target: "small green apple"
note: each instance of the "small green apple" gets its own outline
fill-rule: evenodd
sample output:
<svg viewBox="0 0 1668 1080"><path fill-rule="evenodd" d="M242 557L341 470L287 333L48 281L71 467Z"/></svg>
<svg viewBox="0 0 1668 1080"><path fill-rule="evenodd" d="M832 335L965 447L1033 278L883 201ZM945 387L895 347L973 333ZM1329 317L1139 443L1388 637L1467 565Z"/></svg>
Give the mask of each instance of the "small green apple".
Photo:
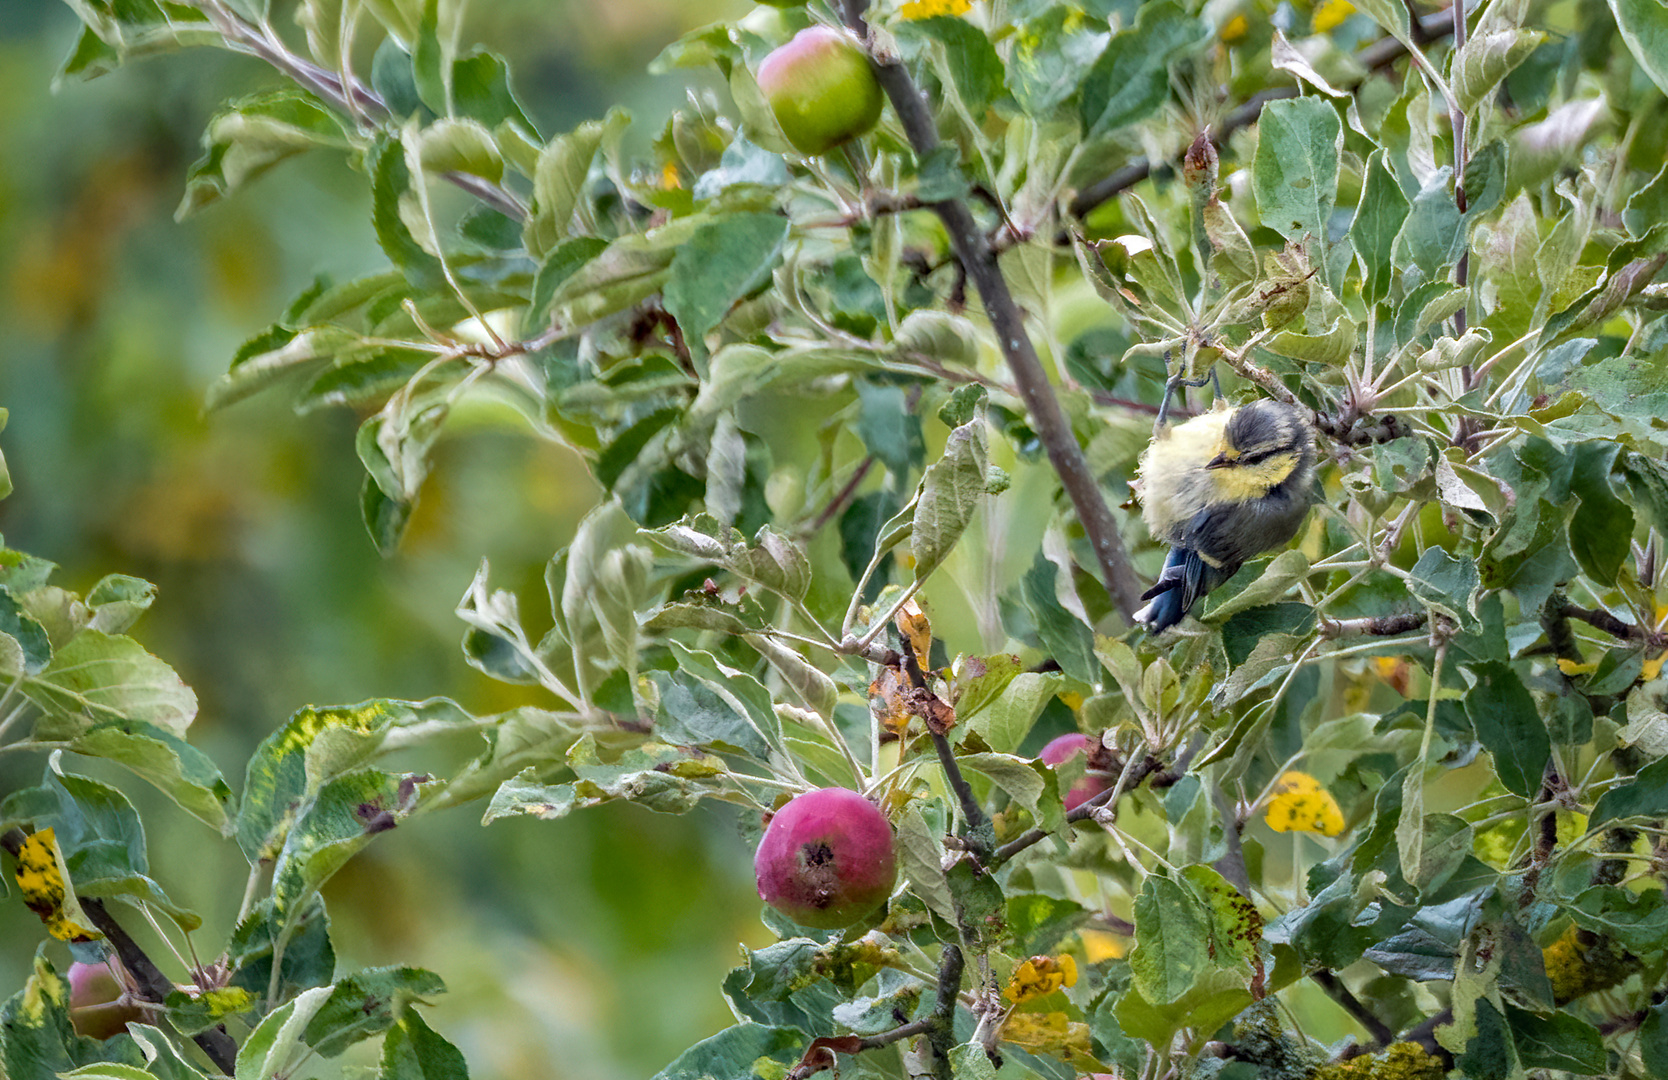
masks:
<svg viewBox="0 0 1668 1080"><path fill-rule="evenodd" d="M804 155L820 155L869 130L877 121L883 105L883 94L866 53L849 34L831 27L820 25L801 30L795 37L769 54L758 69L757 81L789 142Z"/></svg>

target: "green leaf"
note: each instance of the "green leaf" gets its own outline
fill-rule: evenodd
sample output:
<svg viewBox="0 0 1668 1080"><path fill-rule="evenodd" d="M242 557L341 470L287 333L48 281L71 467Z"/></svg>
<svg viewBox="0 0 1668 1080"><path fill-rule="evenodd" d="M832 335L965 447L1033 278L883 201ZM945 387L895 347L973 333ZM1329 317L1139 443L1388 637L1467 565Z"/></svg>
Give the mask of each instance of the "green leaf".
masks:
<svg viewBox="0 0 1668 1080"><path fill-rule="evenodd" d="M529 215L524 227L524 240L529 254L540 261L560 242L568 237L573 216L579 204L592 161L605 141L617 134L629 121L628 115L616 107L602 121L586 121L570 133L553 138L540 153L533 178L533 195Z"/></svg>
<svg viewBox="0 0 1668 1080"><path fill-rule="evenodd" d="M1333 106L1323 98L1308 97L1269 102L1260 116L1258 146L1252 165L1253 190L1263 224L1292 241L1309 244L1316 253L1325 251L1326 231L1336 195L1343 127ZM1322 281L1327 282L1326 259L1314 259Z"/></svg>
<svg viewBox="0 0 1668 1080"><path fill-rule="evenodd" d="M1392 252L1395 239L1409 213L1409 204L1393 174L1385 151L1377 150L1370 156L1356 216L1351 226L1350 239L1364 266L1363 297L1370 303L1380 303L1388 296L1393 278Z"/></svg>
<svg viewBox="0 0 1668 1080"><path fill-rule="evenodd" d="M683 522L638 534L674 551L716 564L791 600L800 601L807 595L812 579L811 564L803 548L788 537L767 526L761 528L750 544L737 531L720 525L708 515L697 515Z"/></svg>
<svg viewBox="0 0 1668 1080"><path fill-rule="evenodd" d="M1615 494L1610 479L1616 456L1621 448L1618 443L1590 442L1575 447L1571 491L1579 496L1579 508L1570 520L1570 548L1583 571L1597 583L1613 583L1628 552L1634 528L1634 515L1629 505Z"/></svg>
<svg viewBox="0 0 1668 1080"><path fill-rule="evenodd" d="M597 755L594 738L588 735L574 742L565 759L578 778L572 783L547 785L536 782L537 769L532 767L502 784L494 795L483 819L483 825L508 816L534 816L547 820L559 819L574 811L614 801L628 801L658 813L683 814L695 807L702 798L719 793L713 779L729 771L721 758L658 742L645 742L620 754L616 760L604 763Z"/></svg>
<svg viewBox="0 0 1668 1080"><path fill-rule="evenodd" d="M424 247L413 234L402 211L413 181L407 162L405 148L397 138L386 135L377 141L366 157L372 181L372 221L379 246L415 289L421 292L446 288L447 284L439 259Z"/></svg>
<svg viewBox="0 0 1668 1080"><path fill-rule="evenodd" d="M75 737L70 747L74 752L115 761L154 785L183 809L226 836L232 835L236 800L213 761L201 751L159 727L139 721L114 721L96 725Z"/></svg>
<svg viewBox="0 0 1668 1080"><path fill-rule="evenodd" d="M991 490L991 479L988 475L986 427L982 419L976 418L952 430L943 456L926 469L920 484L912 520L911 546L915 560L914 573L916 581L924 580L944 561L971 521L980 500Z"/></svg>
<svg viewBox="0 0 1668 1080"><path fill-rule="evenodd" d="M1668 814L1668 758L1662 758L1640 769L1631 781L1606 791L1596 802L1589 820L1589 828L1594 829L1613 820L1627 818L1661 816Z"/></svg>
<svg viewBox="0 0 1668 1080"><path fill-rule="evenodd" d="M1452 168L1443 165L1429 177L1413 200L1410 212L1395 242L1393 261L1399 269L1417 268L1428 282L1437 279L1456 263L1465 249L1463 218L1454 201L1452 187Z"/></svg>
<svg viewBox="0 0 1668 1080"><path fill-rule="evenodd" d="M771 1080L782 1075L787 1065L796 1061L803 1050L806 1037L799 1029L741 1022L693 1045L655 1076L651 1080L710 1080L721 1077L731 1080ZM755 1066L762 1058L779 1064L761 1073Z"/></svg>
<svg viewBox="0 0 1668 1080"><path fill-rule="evenodd" d="M87 595L84 602L93 614L88 624L91 628L109 634L124 634L153 603L157 592L156 586L140 578L119 574L110 574L100 580Z"/></svg>
<svg viewBox="0 0 1668 1080"><path fill-rule="evenodd" d="M1047 654L1057 662L1065 674L1078 681L1093 686L1100 678L1100 665L1095 656L1093 630L1059 601L1056 591L1058 568L1039 548L1031 567L1023 579L1022 586L1026 604L1034 617L1037 634Z"/></svg>
<svg viewBox="0 0 1668 1080"><path fill-rule="evenodd" d="M942 47L943 62L948 69L951 82L970 116L977 122L1004 90L1004 66L989 38L984 32L965 19L948 16L932 16L900 23L894 29L902 42L916 37L932 39Z"/></svg>
<svg viewBox="0 0 1668 1080"><path fill-rule="evenodd" d="M52 661L52 649L48 633L39 622L20 608L11 591L0 589L0 634L5 636L0 642L0 672L10 676L39 674Z"/></svg>
<svg viewBox="0 0 1668 1080"><path fill-rule="evenodd" d="M895 822L898 864L901 874L908 882L908 891L931 911L953 925L957 919L954 900L945 877L943 866L943 848L940 841L945 824L939 819L937 828L927 822L922 806L912 800Z"/></svg>
<svg viewBox="0 0 1668 1080"><path fill-rule="evenodd" d="M670 274L663 289L666 309L677 321L698 363L705 362L705 334L721 323L735 303L768 284L787 238L789 226L787 219L775 213L745 212L715 218L700 226L686 244L679 247L670 264Z"/></svg>
<svg viewBox="0 0 1668 1080"><path fill-rule="evenodd" d="M422 0L416 34L412 41L412 67L415 84L420 100L431 112L442 116L449 113L444 73L454 46L454 36L448 33L442 42L439 25L439 0Z"/></svg>
<svg viewBox="0 0 1668 1080"><path fill-rule="evenodd" d="M984 776L1030 813L1034 822L1043 829L1050 831L1064 827L1064 810L1057 797L1057 785L1048 768L1035 759L1008 754L979 753L958 755L958 763L964 769Z"/></svg>
<svg viewBox="0 0 1668 1080"><path fill-rule="evenodd" d="M487 128L475 120L443 117L419 131L417 142L418 158L425 173L439 174L458 173L473 175L495 184L502 178L504 162L495 140Z"/></svg>
<svg viewBox="0 0 1668 1080"><path fill-rule="evenodd" d="M467 1065L462 1053L451 1043L427 1026L414 1009L404 1008L384 1041L377 1080L467 1080Z"/></svg>
<svg viewBox="0 0 1668 1080"><path fill-rule="evenodd" d="M977 733L995 752L1010 754L1017 750L1048 703L1066 682L1060 673L1022 672L1008 680L1000 693L987 705L970 714L958 713L958 720Z"/></svg>
<svg viewBox="0 0 1668 1080"><path fill-rule="evenodd" d="M477 49L455 60L452 66L451 92L455 115L472 119L492 130L505 123L513 123L527 136L537 139L537 129L524 111L509 84L509 71L505 60L497 54Z"/></svg>
<svg viewBox="0 0 1668 1080"><path fill-rule="evenodd" d="M1627 47L1639 65L1664 94L1668 94L1668 9L1658 0L1609 0L1610 6Z"/></svg>
<svg viewBox="0 0 1668 1080"><path fill-rule="evenodd" d="M1180 884L1154 874L1146 879L1133 907L1139 942L1129 960L1134 986L1147 1000L1159 1005L1175 1002L1188 992L1203 971L1211 965L1209 953L1209 922L1204 908L1191 890Z"/></svg>
<svg viewBox="0 0 1668 1080"><path fill-rule="evenodd" d="M396 1014L404 1012L411 1003L446 991L445 983L437 974L420 968L402 967L383 967L362 970L337 982L328 997L304 1028L303 1040L324 1057L335 1057L354 1044L388 1029L394 1024Z"/></svg>
<svg viewBox="0 0 1668 1080"><path fill-rule="evenodd" d="M1409 591L1415 598L1460 623L1469 626L1476 618L1475 605L1477 592L1482 582L1475 562L1467 557L1457 558L1434 546L1426 549L1410 572Z"/></svg>
<svg viewBox="0 0 1668 1080"><path fill-rule="evenodd" d="M202 138L205 155L192 165L187 177L186 192L174 215L178 221L245 186L284 159L324 145L345 150L350 144L339 119L314 96L296 88L284 88L235 101L212 118Z"/></svg>
<svg viewBox="0 0 1668 1080"><path fill-rule="evenodd" d="M274 940L288 933L281 961L279 998L286 999L303 990L328 985L333 981L336 957L329 933L329 921L322 898L315 896L300 911L281 916L275 910L271 897L263 898L234 930L226 952L234 974L230 985L243 988L264 999L270 986Z"/></svg>
<svg viewBox="0 0 1668 1080"><path fill-rule="evenodd" d="M1064 4L1052 4L1020 26L1008 58L1008 85L1026 113L1036 116L1046 116L1076 92L1086 71L1093 65L1110 39L1105 22L1082 18L1079 12Z"/></svg>
<svg viewBox="0 0 1668 1080"><path fill-rule="evenodd" d="M97 0L72 0L70 6L86 27L54 81L55 85L67 76L90 79L106 73L128 60L172 51L183 47L221 44L221 38L202 11L177 3L160 3L156 0L127 0L121 4Z"/></svg>
<svg viewBox="0 0 1668 1080"><path fill-rule="evenodd" d="M602 238L589 236L571 237L557 244L548 252L535 277L530 302L529 319L535 321L544 317L547 313L557 289L569 278L585 265L608 249L610 243Z"/></svg>
<svg viewBox="0 0 1668 1080"><path fill-rule="evenodd" d="M86 628L59 649L45 668L24 682L23 693L47 714L36 721L36 739L70 738L98 723L113 721L137 721L152 724L182 738L197 713L197 696L166 663L144 650L135 640Z"/></svg>
<svg viewBox="0 0 1668 1080"><path fill-rule="evenodd" d="M1139 5L1135 26L1113 36L1082 81L1079 116L1085 139L1107 134L1148 117L1169 98L1169 63L1210 39L1210 28L1170 0Z"/></svg>
<svg viewBox="0 0 1668 1080"><path fill-rule="evenodd" d="M910 410L908 396L901 386L877 384L868 380L857 380L856 385L860 409L855 429L869 453L897 477L906 477L924 462L925 447L920 418Z"/></svg>
<svg viewBox="0 0 1668 1080"><path fill-rule="evenodd" d="M1406 43L1411 41L1410 13L1406 5L1397 0L1365 0L1357 7L1398 40Z"/></svg>
<svg viewBox="0 0 1668 1080"><path fill-rule="evenodd" d="M1534 699L1512 668L1502 662L1470 666L1476 682L1466 695L1465 707L1480 741L1493 757L1496 772L1506 789L1530 799L1540 790L1543 773L1551 752L1550 738Z"/></svg>
<svg viewBox="0 0 1668 1080"><path fill-rule="evenodd" d="M1452 59L1450 87L1461 110L1468 114L1547 39L1545 33L1500 23L1490 26L1486 15L1484 21Z"/></svg>
<svg viewBox="0 0 1668 1080"><path fill-rule="evenodd" d="M688 649L674 640L667 643L678 663L677 671L653 673L660 690L660 708L656 718L656 730L664 740L683 745L713 745L742 752L760 760L767 760L772 750L780 747L781 731L769 692L751 675L725 667L711 654Z"/></svg>
<svg viewBox="0 0 1668 1080"><path fill-rule="evenodd" d="M1668 1075L1668 1001L1651 1007L1639 1029L1639 1044L1642 1061L1649 1075Z"/></svg>
<svg viewBox="0 0 1668 1080"><path fill-rule="evenodd" d="M1668 905L1661 891L1636 892L1619 886L1604 885L1587 888L1577 895L1567 910L1577 924L1604 937L1613 939L1626 949L1643 956L1661 952L1668 935Z"/></svg>
<svg viewBox="0 0 1668 1080"><path fill-rule="evenodd" d="M1664 166L1650 182L1632 194L1628 200L1622 216L1627 231L1633 238L1643 238L1653 227L1668 219L1668 164Z"/></svg>
<svg viewBox="0 0 1668 1080"><path fill-rule="evenodd" d="M306 991L268 1013L239 1049L236 1061L236 1076L241 1080L271 1080L285 1070L302 1045L301 1037L312 1017L324 1004L331 992L329 987L317 987Z"/></svg>

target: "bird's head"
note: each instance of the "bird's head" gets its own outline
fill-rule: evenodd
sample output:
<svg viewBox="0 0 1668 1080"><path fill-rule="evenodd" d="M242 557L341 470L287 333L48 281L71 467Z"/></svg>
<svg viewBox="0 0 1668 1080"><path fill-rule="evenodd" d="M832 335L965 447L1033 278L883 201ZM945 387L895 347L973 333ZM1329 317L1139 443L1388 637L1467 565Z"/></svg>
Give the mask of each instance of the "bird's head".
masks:
<svg viewBox="0 0 1668 1080"><path fill-rule="evenodd" d="M1217 453L1205 466L1217 473L1219 486L1234 498L1257 498L1289 479L1297 471L1312 466L1314 428L1301 409L1264 398L1237 409L1225 425Z"/></svg>

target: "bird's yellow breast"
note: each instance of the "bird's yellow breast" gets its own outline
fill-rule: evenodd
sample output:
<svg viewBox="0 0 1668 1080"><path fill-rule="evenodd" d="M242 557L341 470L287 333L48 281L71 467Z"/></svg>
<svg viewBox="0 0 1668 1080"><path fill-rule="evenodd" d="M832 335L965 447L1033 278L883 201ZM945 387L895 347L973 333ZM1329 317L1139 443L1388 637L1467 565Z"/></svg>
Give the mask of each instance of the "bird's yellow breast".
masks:
<svg viewBox="0 0 1668 1080"><path fill-rule="evenodd" d="M1230 445L1225 433L1233 410L1217 410L1160 433L1142 456L1138 470L1143 484L1143 515L1153 536L1174 544L1199 512L1209 507L1221 509L1267 497L1271 490L1288 479L1300 462L1300 451L1281 452L1253 462L1242 461L1240 451ZM1206 467L1220 456L1229 462L1224 468Z"/></svg>

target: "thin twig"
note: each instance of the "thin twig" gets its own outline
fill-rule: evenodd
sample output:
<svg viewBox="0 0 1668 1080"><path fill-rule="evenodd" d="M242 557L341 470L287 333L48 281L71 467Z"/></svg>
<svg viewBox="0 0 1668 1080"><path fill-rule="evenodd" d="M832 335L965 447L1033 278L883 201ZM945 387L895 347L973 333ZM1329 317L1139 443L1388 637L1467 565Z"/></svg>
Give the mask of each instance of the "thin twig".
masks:
<svg viewBox="0 0 1668 1080"><path fill-rule="evenodd" d="M960 264L974 284L1029 415L1094 550L1107 590L1125 619L1132 621L1142 590L1121 539L1116 522L1050 384L988 240L963 200L949 199L931 206L941 219ZM938 144L938 134L926 101L899 59L870 55L877 78L891 102L918 157L924 159ZM870 38L864 15L868 0L843 0L844 22L865 42Z"/></svg>
<svg viewBox="0 0 1668 1080"><path fill-rule="evenodd" d="M963 837L969 850L982 860L990 854L988 838L994 834L992 825L962 773L946 736L934 726L930 718L924 717L934 747L949 784L962 808L965 821ZM911 684L917 692L931 695L932 691L915 655L914 649L906 643L901 652L902 662Z"/></svg>

